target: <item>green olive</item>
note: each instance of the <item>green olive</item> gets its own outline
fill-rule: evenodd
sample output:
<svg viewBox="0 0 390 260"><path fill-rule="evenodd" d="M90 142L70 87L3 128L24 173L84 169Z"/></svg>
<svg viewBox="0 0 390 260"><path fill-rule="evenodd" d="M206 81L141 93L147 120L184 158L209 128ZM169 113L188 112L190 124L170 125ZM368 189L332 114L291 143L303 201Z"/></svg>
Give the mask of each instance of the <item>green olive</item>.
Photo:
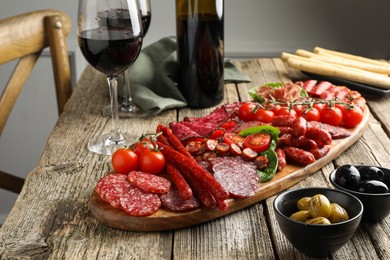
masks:
<svg viewBox="0 0 390 260"><path fill-rule="evenodd" d="M336 223L348 220L349 218L347 211L342 207L336 203L332 203L330 204L331 212L329 218L330 222L332 223Z"/></svg>
<svg viewBox="0 0 390 260"><path fill-rule="evenodd" d="M312 217L309 211L307 210L303 210L299 211L291 215L290 218L297 221L304 222L305 222L311 218L312 218Z"/></svg>
<svg viewBox="0 0 390 260"><path fill-rule="evenodd" d="M330 214L331 210L330 207L330 203L328 199L328 198L321 194L317 194L310 199L308 203L308 209L313 218L321 217L328 218Z"/></svg>
<svg viewBox="0 0 390 260"><path fill-rule="evenodd" d="M307 224L323 224L323 225L327 224L331 224L331 223L327 218L321 217L318 217L310 219L305 222Z"/></svg>
<svg viewBox="0 0 390 260"><path fill-rule="evenodd" d="M297 204L297 208L300 210L308 210L308 203L311 198L312 197L305 197L301 198L300 200L298 200Z"/></svg>

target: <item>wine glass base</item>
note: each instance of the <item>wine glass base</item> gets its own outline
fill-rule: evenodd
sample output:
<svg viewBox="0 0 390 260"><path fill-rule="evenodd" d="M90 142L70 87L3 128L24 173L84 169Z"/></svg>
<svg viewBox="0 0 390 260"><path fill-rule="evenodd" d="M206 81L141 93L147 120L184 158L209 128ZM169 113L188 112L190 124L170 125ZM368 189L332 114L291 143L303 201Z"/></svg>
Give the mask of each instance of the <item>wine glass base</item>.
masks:
<svg viewBox="0 0 390 260"><path fill-rule="evenodd" d="M110 134L104 134L106 135L99 136L95 139L90 140L88 144L88 149L92 152L99 154L106 155L111 155L117 150L124 147L129 145L130 144L129 140L126 136L122 134L123 138L118 141L111 140L110 138Z"/></svg>
<svg viewBox="0 0 390 260"><path fill-rule="evenodd" d="M133 104L126 106L122 105L124 104L120 104L118 107L118 115L120 119L131 118L137 118L150 116L150 114L146 111L142 109L138 106L134 104ZM110 106L106 106L102 108L102 113L104 116L111 117L111 108Z"/></svg>

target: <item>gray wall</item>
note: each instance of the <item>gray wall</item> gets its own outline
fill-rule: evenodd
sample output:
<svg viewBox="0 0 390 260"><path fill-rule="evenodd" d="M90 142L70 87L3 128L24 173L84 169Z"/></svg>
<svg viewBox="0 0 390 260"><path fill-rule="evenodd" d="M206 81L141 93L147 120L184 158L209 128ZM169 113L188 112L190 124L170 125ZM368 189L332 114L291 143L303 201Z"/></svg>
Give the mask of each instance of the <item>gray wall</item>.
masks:
<svg viewBox="0 0 390 260"><path fill-rule="evenodd" d="M376 0L372 1L362 0L294 0L225 0L225 46L226 56L239 58L273 56L279 56L281 51L294 52L298 47L309 50L317 46L349 52L374 58L390 58L390 43L388 11L390 7L390 0ZM24 89L12 114L7 127L0 140L0 169L12 172L23 177L36 166L46 142L47 138L57 119L54 91L52 87L52 78L49 58L45 57L38 63L34 73L29 80L28 87ZM59 9L68 13L73 23L73 29L68 39L69 49L74 59L73 67L76 80L85 66L85 62L78 49L75 30L78 1L42 0L35 1L15 0L1 0L0 5L0 18L28 11L47 8ZM153 15L150 30L144 42L147 45L165 36L175 35L174 0L152 0ZM16 195L0 190L0 223L3 221L16 199ZM7 79L6 74L13 68L1 66L0 71L0 90L1 92ZM46 102L39 101L43 96Z"/></svg>

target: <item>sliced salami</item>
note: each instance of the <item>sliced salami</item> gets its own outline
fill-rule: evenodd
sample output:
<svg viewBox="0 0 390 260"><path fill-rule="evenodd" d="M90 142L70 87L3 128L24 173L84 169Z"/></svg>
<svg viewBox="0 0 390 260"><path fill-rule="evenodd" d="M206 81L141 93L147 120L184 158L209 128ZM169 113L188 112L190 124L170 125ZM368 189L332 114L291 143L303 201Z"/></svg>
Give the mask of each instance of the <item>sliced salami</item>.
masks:
<svg viewBox="0 0 390 260"><path fill-rule="evenodd" d="M182 124L198 134L199 135L203 137L205 137L207 136L215 129L216 125L212 123L201 123L194 121L195 122L190 122L182 121L184 122L179 122Z"/></svg>
<svg viewBox="0 0 390 260"><path fill-rule="evenodd" d="M173 122L169 125L172 130L173 133L178 137L180 141L183 141L192 138L201 137L200 135L186 126L178 122Z"/></svg>
<svg viewBox="0 0 390 260"><path fill-rule="evenodd" d="M143 217L151 215L158 211L161 206L161 200L157 194L148 193L136 187L132 187L129 191L121 196L120 200L120 204L123 210L129 214L129 215L139 217Z"/></svg>
<svg viewBox="0 0 390 260"><path fill-rule="evenodd" d="M142 190L147 192L154 193L162 194L168 192L171 186L171 185L170 181L163 177L157 176L152 174L146 173L139 171L133 171L128 174L128 180L133 186L137 187Z"/></svg>
<svg viewBox="0 0 390 260"><path fill-rule="evenodd" d="M254 195L258 188L259 181L259 177L256 171L256 167L253 163L245 161L240 157L220 157L217 162L213 162L213 170L215 179L230 193L231 197L240 198L250 197L250 196Z"/></svg>
<svg viewBox="0 0 390 260"><path fill-rule="evenodd" d="M101 199L105 201L110 204L113 208L121 209L120 198L131 189L131 185L127 179L127 176L122 174L111 174L106 176L99 180L97 184L95 189Z"/></svg>
<svg viewBox="0 0 390 260"><path fill-rule="evenodd" d="M230 114L228 112L225 108L224 106L220 106L207 115L202 117L188 117L184 118L184 121L191 122L196 122L202 124L211 124L215 126L213 127L216 127L222 123L226 121Z"/></svg>
<svg viewBox="0 0 390 260"><path fill-rule="evenodd" d="M160 198L163 206L171 210L176 211L183 211L193 209L199 207L199 202L193 195L190 199L186 200L181 199L178 192L177 188L174 186L172 186L168 193L160 195Z"/></svg>

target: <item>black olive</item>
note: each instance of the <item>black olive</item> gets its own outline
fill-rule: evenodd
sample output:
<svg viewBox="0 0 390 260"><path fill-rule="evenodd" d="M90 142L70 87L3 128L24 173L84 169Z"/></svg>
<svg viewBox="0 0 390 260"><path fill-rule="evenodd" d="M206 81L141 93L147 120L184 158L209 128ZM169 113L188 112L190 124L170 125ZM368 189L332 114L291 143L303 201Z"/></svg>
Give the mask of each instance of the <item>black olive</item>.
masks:
<svg viewBox="0 0 390 260"><path fill-rule="evenodd" d="M384 177L384 172L380 169L376 167L372 166L364 166L359 168L360 175L361 177L361 181L368 180L374 180L383 181Z"/></svg>
<svg viewBox="0 0 390 260"><path fill-rule="evenodd" d="M386 170L388 171L384 171L383 183L384 182L389 188L390 186L390 171Z"/></svg>
<svg viewBox="0 0 390 260"><path fill-rule="evenodd" d="M360 179L360 174L357 168L351 165L344 165L339 167L336 171L335 175L335 179L336 183L343 187L344 187L351 190L356 190L361 178Z"/></svg>
<svg viewBox="0 0 390 260"><path fill-rule="evenodd" d="M372 180L365 180L360 183L358 189L359 192L368 193L385 193L389 192L388 186L384 183L382 181Z"/></svg>

